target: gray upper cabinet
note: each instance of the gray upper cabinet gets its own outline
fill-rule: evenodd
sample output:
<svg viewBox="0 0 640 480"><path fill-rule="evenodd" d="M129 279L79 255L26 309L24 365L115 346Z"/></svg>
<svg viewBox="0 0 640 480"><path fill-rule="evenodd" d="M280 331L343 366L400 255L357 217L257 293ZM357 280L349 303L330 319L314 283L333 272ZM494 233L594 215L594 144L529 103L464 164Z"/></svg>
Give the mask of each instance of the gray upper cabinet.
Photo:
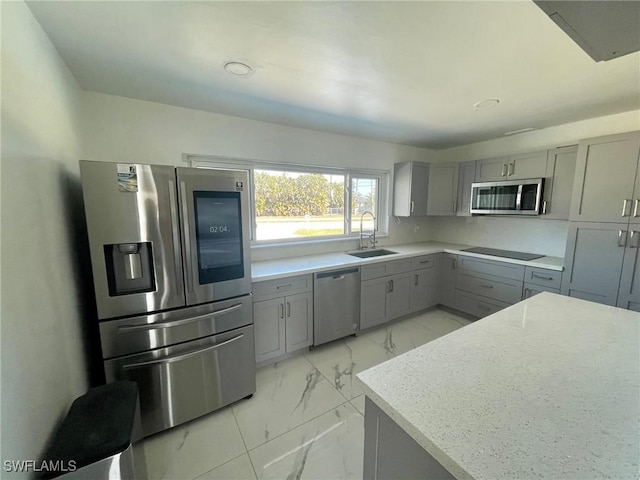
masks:
<svg viewBox="0 0 640 480"><path fill-rule="evenodd" d="M567 268L562 277L561 294L614 306L617 304L621 272L625 255L628 234L627 223L598 223L570 222L565 259Z"/></svg>
<svg viewBox="0 0 640 480"><path fill-rule="evenodd" d="M640 197L640 184L636 187L637 191L634 196L634 186L640 149L640 132L627 133L579 141L575 178L570 213L570 220L584 222L628 222L633 215L640 216L638 205Z"/></svg>
<svg viewBox="0 0 640 480"><path fill-rule="evenodd" d="M436 216L455 215L456 209L456 201L458 182L458 166L454 163L433 164L418 162L403 162L394 165L394 201L393 212L394 216L406 217L432 215Z"/></svg>
<svg viewBox="0 0 640 480"><path fill-rule="evenodd" d="M456 214L456 210L458 183L458 163L449 163L433 164L429 164L427 195L427 215L432 216L452 216Z"/></svg>
<svg viewBox="0 0 640 480"><path fill-rule="evenodd" d="M393 211L395 216L406 217L427 215L427 193L429 168L428 164L420 162L403 162L394 165L394 200Z"/></svg>
<svg viewBox="0 0 640 480"><path fill-rule="evenodd" d="M507 180L514 180L534 178L542 178L547 176L547 151L541 151L524 154L512 155L503 157L481 160L477 161L476 176L476 181L481 182Z"/></svg>
<svg viewBox="0 0 640 480"><path fill-rule="evenodd" d="M542 218L547 219L555 219L568 220L570 211L572 191L575 174L577 154L578 146L573 146L561 147L549 150L547 158L547 176L544 187L544 197L542 211Z"/></svg>
<svg viewBox="0 0 640 480"><path fill-rule="evenodd" d="M459 216L471 216L470 210L471 202L471 192L472 184L475 180L476 174L476 161L469 161L465 162L458 163L458 180L457 205L457 209L456 214Z"/></svg>

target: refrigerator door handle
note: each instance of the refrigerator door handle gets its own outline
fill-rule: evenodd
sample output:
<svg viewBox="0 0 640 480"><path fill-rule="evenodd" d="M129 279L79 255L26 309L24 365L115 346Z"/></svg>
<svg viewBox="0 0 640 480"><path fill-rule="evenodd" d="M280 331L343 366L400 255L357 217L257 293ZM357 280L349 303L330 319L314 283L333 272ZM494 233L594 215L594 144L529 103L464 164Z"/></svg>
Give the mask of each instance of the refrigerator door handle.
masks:
<svg viewBox="0 0 640 480"><path fill-rule="evenodd" d="M193 292L193 273L192 262L191 241L190 237L188 211L187 207L188 205L186 191L186 185L183 180L180 184L180 192L182 204L182 216L184 241L183 250L184 248L185 257L184 265L186 276L186 288L189 293Z"/></svg>
<svg viewBox="0 0 640 480"><path fill-rule="evenodd" d="M118 327L119 332L130 332L168 328L179 326L199 321L208 318L212 318L236 311L242 307L242 304L236 304L229 307L210 313L175 321L156 323L136 325L125 325Z"/></svg>
<svg viewBox="0 0 640 480"><path fill-rule="evenodd" d="M208 351L214 350L239 340L244 337L244 333L239 335L221 343L206 347L205 348L178 355L172 356L131 364L125 364L122 368L123 370L137 368L151 365L171 363L178 361L204 353Z"/></svg>
<svg viewBox="0 0 640 480"><path fill-rule="evenodd" d="M182 264L181 253L181 248L179 234L179 228L177 206L176 187L174 181L170 180L169 183L170 211L171 224L172 228L173 251L176 268L175 267L176 285L182 295L182 290L183 282L181 268L178 267Z"/></svg>

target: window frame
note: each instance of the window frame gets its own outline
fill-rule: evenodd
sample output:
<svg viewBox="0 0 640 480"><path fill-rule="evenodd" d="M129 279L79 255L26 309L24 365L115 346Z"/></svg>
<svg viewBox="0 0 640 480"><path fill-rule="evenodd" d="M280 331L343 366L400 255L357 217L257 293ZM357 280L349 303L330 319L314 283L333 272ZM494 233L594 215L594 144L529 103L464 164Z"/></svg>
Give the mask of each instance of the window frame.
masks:
<svg viewBox="0 0 640 480"><path fill-rule="evenodd" d="M352 178L366 178L378 180L376 227L377 236L383 237L388 235L390 204L389 188L390 182L390 170L385 170L350 168L296 164L204 155L182 155L188 165L195 168L226 169L247 171L249 179L249 195L251 226L250 238L251 246L269 246L299 244L305 244L351 240L359 238L360 233L351 231L352 222L351 201L352 197L351 186ZM271 170L312 174L343 175L345 179L344 218L345 234L333 235L289 238L266 240L256 240L257 219L255 213L255 170Z"/></svg>

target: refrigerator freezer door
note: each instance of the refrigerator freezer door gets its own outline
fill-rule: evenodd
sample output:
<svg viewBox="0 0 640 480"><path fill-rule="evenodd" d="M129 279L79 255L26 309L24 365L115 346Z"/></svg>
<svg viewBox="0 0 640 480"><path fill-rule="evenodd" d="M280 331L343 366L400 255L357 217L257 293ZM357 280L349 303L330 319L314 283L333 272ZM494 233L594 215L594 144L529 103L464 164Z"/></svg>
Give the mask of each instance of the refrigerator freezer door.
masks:
<svg viewBox="0 0 640 480"><path fill-rule="evenodd" d="M100 320L180 307L185 305L180 242L177 192L174 167L103 162L81 161L80 166L98 314Z"/></svg>

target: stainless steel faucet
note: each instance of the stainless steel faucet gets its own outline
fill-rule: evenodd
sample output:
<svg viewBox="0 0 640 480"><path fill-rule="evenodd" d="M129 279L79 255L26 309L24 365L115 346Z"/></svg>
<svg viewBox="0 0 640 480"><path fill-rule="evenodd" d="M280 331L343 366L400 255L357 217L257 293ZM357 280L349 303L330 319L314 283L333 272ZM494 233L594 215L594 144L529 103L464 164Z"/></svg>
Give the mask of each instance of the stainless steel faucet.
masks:
<svg viewBox="0 0 640 480"><path fill-rule="evenodd" d="M368 214L372 217L373 221L373 226L371 232L367 234L369 242L369 248L374 249L376 245L377 241L375 237L375 222L376 220L374 214L370 211L366 211L361 215L360 222L360 250L365 250L366 246L363 242L365 235L363 231L363 221L364 217Z"/></svg>

